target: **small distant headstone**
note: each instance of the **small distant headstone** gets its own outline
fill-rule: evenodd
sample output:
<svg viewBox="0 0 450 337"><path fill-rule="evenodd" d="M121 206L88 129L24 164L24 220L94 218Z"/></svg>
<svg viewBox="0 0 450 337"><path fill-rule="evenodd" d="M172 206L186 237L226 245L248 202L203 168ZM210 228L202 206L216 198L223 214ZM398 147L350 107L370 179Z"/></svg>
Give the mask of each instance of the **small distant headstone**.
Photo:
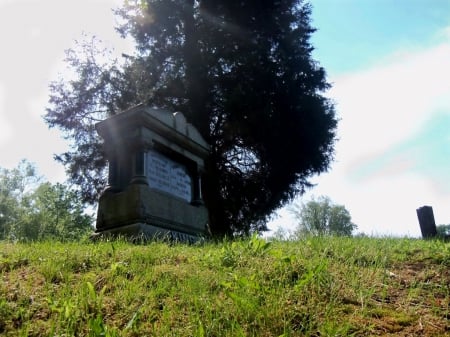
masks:
<svg viewBox="0 0 450 337"><path fill-rule="evenodd" d="M156 238L187 242L196 241L205 234L208 220L208 212L202 200L201 178L205 168L205 159L209 153L209 146L194 126L188 123L182 113L173 113L140 105L96 124L96 129L104 141L104 147L109 166L108 185L99 200L95 236L118 236L149 239Z"/></svg>
<svg viewBox="0 0 450 337"><path fill-rule="evenodd" d="M433 238L437 236L437 230L434 217L433 210L431 206L422 206L416 210L419 222L422 235L423 239Z"/></svg>

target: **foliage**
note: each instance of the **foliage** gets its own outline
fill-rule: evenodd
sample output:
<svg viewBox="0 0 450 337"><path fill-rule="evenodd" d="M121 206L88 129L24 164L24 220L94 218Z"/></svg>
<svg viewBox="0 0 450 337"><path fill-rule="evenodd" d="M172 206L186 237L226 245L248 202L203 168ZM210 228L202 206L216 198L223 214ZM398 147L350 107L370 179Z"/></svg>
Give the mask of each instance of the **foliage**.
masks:
<svg viewBox="0 0 450 337"><path fill-rule="evenodd" d="M80 200L78 193L59 183L55 184L45 182L39 177L33 164L23 160L16 168L9 170L0 168L0 239L21 240L38 240L51 239L68 240L79 239L91 229L92 217L84 213L84 207Z"/></svg>
<svg viewBox="0 0 450 337"><path fill-rule="evenodd" d="M28 211L23 222L22 229L29 228L35 228L36 234L32 235L25 233L15 233L19 237L41 240L48 239L71 240L79 239L88 232L92 231L92 217L84 213L84 205L80 202L78 193L70 189L59 183L53 184L46 182L40 185L29 197L28 204Z"/></svg>
<svg viewBox="0 0 450 337"><path fill-rule="evenodd" d="M448 334L450 249L444 241L380 238L311 237L298 241L268 243L254 235L251 239L200 245L171 245L155 242L148 245L133 245L119 241L92 243L75 243L43 242L27 244L0 243L0 335L11 336L255 336L443 336Z"/></svg>
<svg viewBox="0 0 450 337"><path fill-rule="evenodd" d="M448 236L450 236L450 224L445 225L443 224L439 225L436 226L436 227L438 235L439 236L443 237Z"/></svg>
<svg viewBox="0 0 450 337"><path fill-rule="evenodd" d="M0 240L8 237L13 231L15 225L21 222L21 217L23 214L24 208L23 201L25 200L31 189L35 188L41 179L37 174L34 165L23 159L16 168L10 169L0 168Z"/></svg>
<svg viewBox="0 0 450 337"><path fill-rule="evenodd" d="M272 240L279 241L288 240L291 238L293 238L293 236L290 230L288 230L281 226L278 226L276 230L270 235L270 239Z"/></svg>
<svg viewBox="0 0 450 337"><path fill-rule="evenodd" d="M342 205L333 204L330 198L322 196L316 200L313 198L305 204L295 204L291 206L290 210L299 223L294 235L300 237L304 235L317 235L321 236L326 235L351 236L353 231L358 226L351 222L351 216L347 209Z"/></svg>
<svg viewBox="0 0 450 337"><path fill-rule="evenodd" d="M95 201L104 182L105 159L94 126L97 121L139 103L144 103L173 111L180 111L192 122L211 145L211 153L207 161L207 171L203 181L203 194L210 212L210 228L216 236L243 234L265 230L268 216L276 209L310 186L309 178L328 169L333 156L336 126L337 122L332 102L322 95L329 88L324 71L311 56L313 48L309 40L314 30L310 24L311 6L302 0L261 1L173 0L148 0L144 1L128 1L116 12L121 23L117 30L124 36L133 37L137 49L133 55L123 55L123 59L108 62L103 49L93 40L80 44L80 49L68 51L67 63L78 77L72 80L62 79L51 84L50 102L45 119L50 126L62 128L73 142L72 150L57 157L66 167L72 182L80 186L85 200Z"/></svg>

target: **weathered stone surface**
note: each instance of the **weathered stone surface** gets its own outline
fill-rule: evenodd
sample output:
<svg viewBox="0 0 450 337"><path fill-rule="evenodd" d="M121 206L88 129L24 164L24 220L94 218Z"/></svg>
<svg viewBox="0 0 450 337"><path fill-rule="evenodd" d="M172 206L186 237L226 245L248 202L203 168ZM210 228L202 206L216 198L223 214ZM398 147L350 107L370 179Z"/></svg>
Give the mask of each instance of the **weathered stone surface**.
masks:
<svg viewBox="0 0 450 337"><path fill-rule="evenodd" d="M204 235L208 220L208 212L202 201L200 178L204 170L204 161L209 152L209 146L194 127L188 123L181 113L173 113L140 105L97 124L98 132L104 140L105 149L109 162L109 174L108 185L99 201L96 229L96 235L139 237L158 237L185 239L190 242L195 238Z"/></svg>
<svg viewBox="0 0 450 337"><path fill-rule="evenodd" d="M105 230L134 223L146 223L161 227L191 234L199 234L204 232L208 219L208 213L204 206L199 207L190 205L183 200L152 189L145 185L133 184L127 187L124 191L117 193L106 193L102 195L99 202L103 206L99 208L97 219L97 230Z"/></svg>
<svg viewBox="0 0 450 337"><path fill-rule="evenodd" d="M185 153L191 159L195 161L201 166L203 166L204 159L209 153L209 146L194 126L186 122L184 116L179 112L174 114L165 110L151 108L143 105L140 105L117 115L97 124L97 131L104 140L107 148L112 151L128 148L133 145L138 141L142 143L141 145L151 148L155 142L159 143L180 153ZM179 125L177 128L177 119Z"/></svg>

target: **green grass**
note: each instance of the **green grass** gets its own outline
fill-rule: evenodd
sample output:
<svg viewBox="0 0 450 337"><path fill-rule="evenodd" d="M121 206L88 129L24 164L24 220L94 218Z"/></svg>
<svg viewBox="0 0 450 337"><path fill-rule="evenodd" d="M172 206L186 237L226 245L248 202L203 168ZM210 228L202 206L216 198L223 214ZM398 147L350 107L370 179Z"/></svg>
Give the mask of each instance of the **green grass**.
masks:
<svg viewBox="0 0 450 337"><path fill-rule="evenodd" d="M0 243L0 336L282 336L450 336L450 244L439 241L384 238L310 238L294 242L268 242L256 237L248 240L188 246L180 244L153 243L146 245L133 245L125 242L71 243L48 242L24 244Z"/></svg>

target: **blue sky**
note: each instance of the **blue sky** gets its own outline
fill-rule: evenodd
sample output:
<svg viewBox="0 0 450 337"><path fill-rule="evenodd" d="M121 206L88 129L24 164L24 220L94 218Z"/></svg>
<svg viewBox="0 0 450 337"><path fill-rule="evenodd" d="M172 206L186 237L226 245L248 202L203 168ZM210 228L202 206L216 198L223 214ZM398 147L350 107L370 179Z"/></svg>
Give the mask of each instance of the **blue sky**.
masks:
<svg viewBox="0 0 450 337"><path fill-rule="evenodd" d="M329 79L334 87L326 94L336 102L336 110L341 119L338 130L339 141L336 145L336 160L328 173L314 179L317 185L298 202L306 201L312 196L326 195L349 210L360 231L368 234L421 236L415 209L423 205L433 205L436 223L450 223L450 181L449 177L450 161L450 27L450 0L315 0L313 4L313 24L317 29L312 40L315 47L314 56L327 71ZM283 210L283 216L272 223L274 227L294 228L294 220Z"/></svg>
<svg viewBox="0 0 450 337"><path fill-rule="evenodd" d="M306 201L313 196L326 195L349 210L360 231L370 234L419 236L420 232L415 209L424 205L432 205L437 223L450 223L450 53L450 0L313 0L312 24L318 29L311 39L315 47L314 56L326 70L333 87L326 93L336 104L336 110L340 119L336 149L336 159L329 172L312 179L316 186L296 202ZM113 33L114 20L110 8L120 1L106 0L0 0L0 39L3 51L0 58L0 167L14 167L22 157L36 162L41 172L53 181L62 181L64 177L63 169L51 159L53 154L63 151L67 145L60 137L57 130L48 130L41 117L48 97L47 85L63 68L63 53L82 32L94 33L119 50L128 47ZM283 209L279 218L270 223L270 228L294 228L296 221Z"/></svg>
<svg viewBox="0 0 450 337"><path fill-rule="evenodd" d="M439 31L443 28L448 27L450 18L450 1L445 0L312 0L313 10L313 24L319 30L313 37L313 42L316 47L316 55L328 72L336 75L341 73L352 72L365 69L369 66L383 62L384 57L399 49L423 48L432 46L439 38Z"/></svg>

